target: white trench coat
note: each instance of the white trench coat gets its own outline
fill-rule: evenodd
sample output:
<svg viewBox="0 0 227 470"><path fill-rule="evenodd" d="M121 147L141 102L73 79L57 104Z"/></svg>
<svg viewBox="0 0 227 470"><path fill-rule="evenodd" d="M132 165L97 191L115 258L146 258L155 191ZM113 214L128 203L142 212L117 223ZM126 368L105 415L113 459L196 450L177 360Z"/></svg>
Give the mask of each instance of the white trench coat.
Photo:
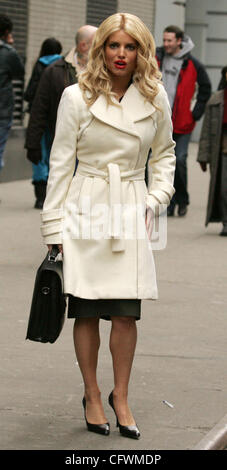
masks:
<svg viewBox="0 0 227 470"><path fill-rule="evenodd" d="M78 84L65 88L59 105L55 137L50 156L50 168L46 197L41 215L41 230L45 244L63 244L64 293L88 299L154 299L158 297L154 259L145 227L144 211L147 204L155 211L159 204L168 204L174 192L173 184L175 165L174 142L172 138L172 129L171 114L167 96L163 86L159 84L159 92L155 99L155 103L160 110L145 100L134 84L130 85L121 102L108 106L104 95L100 95L93 105L88 107L85 102ZM153 153L150 162L152 169L152 176L148 191L144 179L144 171L150 147ZM79 162L75 173L76 156ZM136 207L140 209L133 212Z"/></svg>

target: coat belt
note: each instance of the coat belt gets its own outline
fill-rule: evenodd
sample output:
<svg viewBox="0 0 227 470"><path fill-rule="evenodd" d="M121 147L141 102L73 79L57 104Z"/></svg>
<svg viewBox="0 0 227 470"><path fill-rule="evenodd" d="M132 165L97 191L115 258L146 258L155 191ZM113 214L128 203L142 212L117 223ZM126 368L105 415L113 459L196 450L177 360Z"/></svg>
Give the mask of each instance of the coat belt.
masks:
<svg viewBox="0 0 227 470"><path fill-rule="evenodd" d="M120 171L119 165L115 163L111 163L107 164L107 171L100 170L87 164L79 162L76 172L78 174L90 177L98 177L106 180L109 184L109 202L110 214L109 235L112 240L112 252L125 251L125 240L122 236L122 196L121 181L129 181L144 180L145 176L145 167L127 171ZM118 216L120 213L120 222Z"/></svg>

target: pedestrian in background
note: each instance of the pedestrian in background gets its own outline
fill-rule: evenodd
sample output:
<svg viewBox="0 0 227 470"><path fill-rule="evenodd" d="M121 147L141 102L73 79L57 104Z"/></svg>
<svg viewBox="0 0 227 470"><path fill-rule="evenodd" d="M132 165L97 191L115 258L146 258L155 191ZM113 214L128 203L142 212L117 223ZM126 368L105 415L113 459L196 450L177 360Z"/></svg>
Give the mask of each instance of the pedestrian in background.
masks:
<svg viewBox="0 0 227 470"><path fill-rule="evenodd" d="M27 110L30 114L32 105L42 74L47 67L61 58L62 45L56 38L48 38L42 43L38 59L33 67L32 74L24 94L24 100L28 102L28 108ZM41 209L46 195L46 188L49 171L49 158L52 141L50 135L50 131L48 121L46 127L41 139L41 151L42 157L38 164L32 164L32 183L34 186L34 190L36 199L34 208Z"/></svg>
<svg viewBox="0 0 227 470"><path fill-rule="evenodd" d="M16 50L12 46L13 42L13 37L12 32L13 28L13 24L10 18L4 14L0 14L0 172L4 165L3 158L3 154L13 119L14 99L12 79L23 79L24 73L24 66Z"/></svg>
<svg viewBox="0 0 227 470"><path fill-rule="evenodd" d="M76 45L63 57L55 62L47 68L42 75L37 90L32 106L26 134L25 148L27 149L27 158L33 163L37 165L42 158L41 139L48 125L51 146L54 138L57 114L58 107L63 90L68 86L77 82L79 73L83 70L87 63L89 50L95 33L97 28L90 25L84 25L78 29L75 39Z"/></svg>
<svg viewBox="0 0 227 470"><path fill-rule="evenodd" d="M109 435L109 424L106 419L96 375L100 342L99 329L99 319L111 320L110 349L112 355L114 375L114 388L109 396L109 403L115 412L120 433L124 436L137 439L141 436L128 404L128 387L137 339L136 320L140 320L141 299L157 299L157 290L155 268L150 242L154 214L161 204L168 204L174 192L173 184L175 165L174 142L172 138L171 112L167 95L161 82L155 54L155 43L149 30L138 17L125 13L117 13L106 19L98 28L92 45L86 70L79 77L79 83L65 89L60 102L55 136L50 157L50 170L46 197L41 215L43 240L50 251L55 243L63 255L64 291L69 298L68 317L74 319L74 343L78 362L84 382L84 396L82 400L87 429L105 435ZM145 166L150 147L153 153L150 162L152 169L152 178L148 191L145 184ZM100 226L95 215L100 208L106 210ZM87 232L83 236L83 228L90 220L89 237ZM124 207L130 208L130 228L127 222L127 212ZM76 156L79 162L74 175ZM87 200L92 211L88 214ZM131 226L134 231L127 235Z"/></svg>
<svg viewBox="0 0 227 470"><path fill-rule="evenodd" d="M205 225L211 222L222 222L223 226L220 236L227 236L227 65L222 70L222 76L219 87L221 89L214 93L207 104L200 138L198 155L197 159L200 164L201 168L204 172L207 170L207 165L209 165L210 171L210 179L208 201Z"/></svg>
<svg viewBox="0 0 227 470"><path fill-rule="evenodd" d="M176 167L174 183L175 193L167 210L168 216L174 216L175 206L178 205L178 216L185 216L187 212L187 207L189 203L189 196L187 186L188 177L187 172L187 160L189 141L196 122L201 118L205 110L205 106L211 94L211 85L210 80L204 67L191 53L194 45L190 37L186 35L179 27L172 25L165 28L163 35L163 46L156 49L156 55L162 75L163 82L167 93L172 111L173 131L173 138L176 143L175 153L176 155ZM197 93L195 100L194 98L195 92ZM198 89L196 92L196 85L198 85Z"/></svg>

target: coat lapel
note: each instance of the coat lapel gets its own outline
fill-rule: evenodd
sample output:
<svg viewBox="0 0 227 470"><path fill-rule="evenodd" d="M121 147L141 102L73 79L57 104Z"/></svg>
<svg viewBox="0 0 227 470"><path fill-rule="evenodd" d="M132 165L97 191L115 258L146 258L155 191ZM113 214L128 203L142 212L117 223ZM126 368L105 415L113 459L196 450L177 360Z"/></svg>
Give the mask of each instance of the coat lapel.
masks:
<svg viewBox="0 0 227 470"><path fill-rule="evenodd" d="M143 97L134 84L132 84L128 89L123 98L121 102L125 112L132 121L135 122L142 120L152 115L155 111L155 107Z"/></svg>
<svg viewBox="0 0 227 470"><path fill-rule="evenodd" d="M92 114L98 119L103 122L124 132L140 137L134 124L136 122L146 118L152 114L155 110L154 106L150 103L146 102L144 97L143 97L132 83L119 104L116 99L116 105L108 105L104 95L100 95L93 105L89 109Z"/></svg>

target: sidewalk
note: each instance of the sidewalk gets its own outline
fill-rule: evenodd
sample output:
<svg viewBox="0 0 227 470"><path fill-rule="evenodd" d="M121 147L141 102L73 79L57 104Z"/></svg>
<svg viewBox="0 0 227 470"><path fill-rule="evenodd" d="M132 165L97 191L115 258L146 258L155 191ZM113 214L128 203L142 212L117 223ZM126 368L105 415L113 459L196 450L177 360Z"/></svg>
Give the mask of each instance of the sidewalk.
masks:
<svg viewBox="0 0 227 470"><path fill-rule="evenodd" d="M10 131L9 137L7 141L6 146L4 153L4 160L5 164L0 173L0 184L4 182L13 182L17 180L27 179L31 178L32 174L32 165L26 157L26 150L24 149L25 137L26 130L23 128L17 128L13 127Z"/></svg>
<svg viewBox="0 0 227 470"><path fill-rule="evenodd" d="M129 403L141 433L141 439L137 441L120 436L112 410L106 400L113 386L112 362L108 344L111 323L100 320L101 349L99 354L98 379L106 414L111 426L111 434L104 437L87 431L82 408L83 385L80 371L75 359L72 337L73 320L66 320L63 331L55 344L40 344L25 340L35 273L46 252L40 236L40 218L38 210L33 209L34 200L33 189L30 179L0 184L0 208L1 230L0 259L0 311L1 317L0 340L2 346L0 364L0 416L1 422L0 449L112 449L147 449L151 450L192 449L227 412L226 373L226 335L227 273L226 269L227 249L227 239L218 236L222 224L204 225L209 175L201 172L196 161L197 144L191 144L189 162L189 188L191 203L186 218L168 218L168 244L165 250L155 252L159 297L158 301L144 301L141 319L137 324L138 340L129 389ZM163 400L170 402L175 408L170 408Z"/></svg>

